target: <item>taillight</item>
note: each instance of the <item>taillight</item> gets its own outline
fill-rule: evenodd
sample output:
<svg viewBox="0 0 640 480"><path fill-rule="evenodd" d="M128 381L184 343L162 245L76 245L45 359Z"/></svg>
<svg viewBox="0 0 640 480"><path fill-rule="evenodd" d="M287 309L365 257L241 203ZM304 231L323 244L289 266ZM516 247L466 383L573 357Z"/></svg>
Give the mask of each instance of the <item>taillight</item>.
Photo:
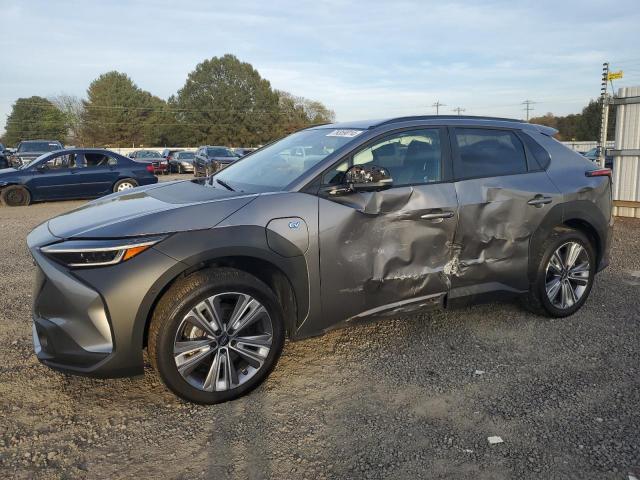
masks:
<svg viewBox="0 0 640 480"><path fill-rule="evenodd" d="M585 172L585 175L588 177L609 176L610 178L612 174L612 170L608 168L600 168L602 169L598 169Z"/></svg>
<svg viewBox="0 0 640 480"><path fill-rule="evenodd" d="M154 166L151 164L147 165L146 166L146 170L149 172L154 173L155 169L154 171Z"/></svg>

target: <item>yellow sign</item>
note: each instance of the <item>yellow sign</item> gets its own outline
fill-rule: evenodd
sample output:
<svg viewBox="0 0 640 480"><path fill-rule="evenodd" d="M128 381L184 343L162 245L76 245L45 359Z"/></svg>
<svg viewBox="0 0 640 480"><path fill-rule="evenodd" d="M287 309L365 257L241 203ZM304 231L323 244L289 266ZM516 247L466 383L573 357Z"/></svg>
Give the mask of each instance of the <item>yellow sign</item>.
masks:
<svg viewBox="0 0 640 480"><path fill-rule="evenodd" d="M615 80L623 78L623 71L620 71L616 72L612 72L608 73L607 79L608 81Z"/></svg>

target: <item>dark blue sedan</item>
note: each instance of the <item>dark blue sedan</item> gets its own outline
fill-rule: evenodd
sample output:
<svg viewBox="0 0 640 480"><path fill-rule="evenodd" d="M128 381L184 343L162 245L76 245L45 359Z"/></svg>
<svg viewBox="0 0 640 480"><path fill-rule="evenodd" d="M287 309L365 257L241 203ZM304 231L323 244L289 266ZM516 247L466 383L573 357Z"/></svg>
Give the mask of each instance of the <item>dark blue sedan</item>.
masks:
<svg viewBox="0 0 640 480"><path fill-rule="evenodd" d="M153 171L153 165L140 163L111 151L102 149L66 149L44 154L32 161L15 169L9 168L0 170L0 199L5 205L12 206L28 205L34 201L94 198L114 192L130 189L140 185L156 184L158 180Z"/></svg>

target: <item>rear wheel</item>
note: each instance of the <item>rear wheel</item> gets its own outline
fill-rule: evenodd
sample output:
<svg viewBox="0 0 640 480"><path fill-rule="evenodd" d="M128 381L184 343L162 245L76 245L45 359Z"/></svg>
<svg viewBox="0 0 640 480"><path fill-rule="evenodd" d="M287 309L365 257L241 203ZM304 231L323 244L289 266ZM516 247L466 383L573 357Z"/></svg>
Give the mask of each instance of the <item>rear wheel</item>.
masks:
<svg viewBox="0 0 640 480"><path fill-rule="evenodd" d="M25 187L18 185L12 185L4 188L0 194L0 198L5 205L10 206L28 206L31 202L31 196L29 191Z"/></svg>
<svg viewBox="0 0 640 480"><path fill-rule="evenodd" d="M138 182L133 179L129 178L116 182L113 188L113 192L120 192L124 191L129 190L138 186Z"/></svg>
<svg viewBox="0 0 640 480"><path fill-rule="evenodd" d="M153 315L149 331L148 349L150 359L166 386L183 399L197 403L212 404L233 400L247 393L264 381L274 367L282 351L284 340L283 314L275 296L268 286L253 276L238 270L227 268L199 271L178 282L161 299Z"/></svg>
<svg viewBox="0 0 640 480"><path fill-rule="evenodd" d="M593 284L596 268L596 257L594 248L588 237L582 232L567 228L557 228L541 247L538 254L538 267L535 281L530 290L528 304L533 311L555 317L565 317L574 313L582 307L588 297Z"/></svg>

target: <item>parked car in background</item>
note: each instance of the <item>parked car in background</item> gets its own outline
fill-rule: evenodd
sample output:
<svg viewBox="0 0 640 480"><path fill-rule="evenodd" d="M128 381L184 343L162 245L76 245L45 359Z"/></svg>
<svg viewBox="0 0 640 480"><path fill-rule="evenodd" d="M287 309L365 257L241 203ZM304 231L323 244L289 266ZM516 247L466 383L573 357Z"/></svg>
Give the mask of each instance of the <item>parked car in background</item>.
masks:
<svg viewBox="0 0 640 480"><path fill-rule="evenodd" d="M196 151L194 161L194 176L208 176L225 168L238 159L238 155L230 148L222 146L202 146Z"/></svg>
<svg viewBox="0 0 640 480"><path fill-rule="evenodd" d="M0 199L6 206L23 206L35 201L77 199L99 197L110 193L124 191L138 186L152 184L158 181L152 165L138 162L108 150L100 149L65 149L42 155L36 159L15 169L13 168L0 171Z"/></svg>
<svg viewBox="0 0 640 480"><path fill-rule="evenodd" d="M241 158L256 150L256 148L247 148L242 147L238 148L233 149L237 156Z"/></svg>
<svg viewBox="0 0 640 480"><path fill-rule="evenodd" d="M611 173L553 139L556 129L515 120L456 116L423 116L316 126L288 136L235 163L202 182L174 182L116 195L42 224L29 235L28 244L40 272L33 307L34 348L40 361L56 369L101 377L141 374L144 370L143 348L168 389L190 401L209 404L232 400L252 390L272 372L288 336L291 341L320 334L340 325L493 299L522 298L531 310L550 317L566 317L578 311L588 298L596 273L608 266L612 232Z"/></svg>
<svg viewBox="0 0 640 480"><path fill-rule="evenodd" d="M194 173L194 166L195 152L191 151L179 151L179 152L174 153L170 161L170 169L172 172L176 172L180 174L185 173Z"/></svg>
<svg viewBox="0 0 640 480"><path fill-rule="evenodd" d="M8 156L8 152L5 147L4 144L0 143L0 170L4 169L9 167Z"/></svg>
<svg viewBox="0 0 640 480"><path fill-rule="evenodd" d="M593 162L598 162L598 148L595 147L581 154ZM609 154L607 150L605 150L605 167L608 168L613 169L613 156Z"/></svg>
<svg viewBox="0 0 640 480"><path fill-rule="evenodd" d="M26 140L18 143L14 152L8 159L11 166L16 167L27 164L36 158L45 153L63 149L61 142L54 140Z"/></svg>
<svg viewBox="0 0 640 480"><path fill-rule="evenodd" d="M178 152L183 151L183 149L171 149L165 148L161 153L162 158L163 158L168 162L169 172L170 173L176 172L173 168L172 159L174 155Z"/></svg>
<svg viewBox="0 0 640 480"><path fill-rule="evenodd" d="M169 165L167 160L158 152L154 150L137 150L129 153L128 157L137 161L153 165L154 171L156 174L160 173L165 174L169 174Z"/></svg>

